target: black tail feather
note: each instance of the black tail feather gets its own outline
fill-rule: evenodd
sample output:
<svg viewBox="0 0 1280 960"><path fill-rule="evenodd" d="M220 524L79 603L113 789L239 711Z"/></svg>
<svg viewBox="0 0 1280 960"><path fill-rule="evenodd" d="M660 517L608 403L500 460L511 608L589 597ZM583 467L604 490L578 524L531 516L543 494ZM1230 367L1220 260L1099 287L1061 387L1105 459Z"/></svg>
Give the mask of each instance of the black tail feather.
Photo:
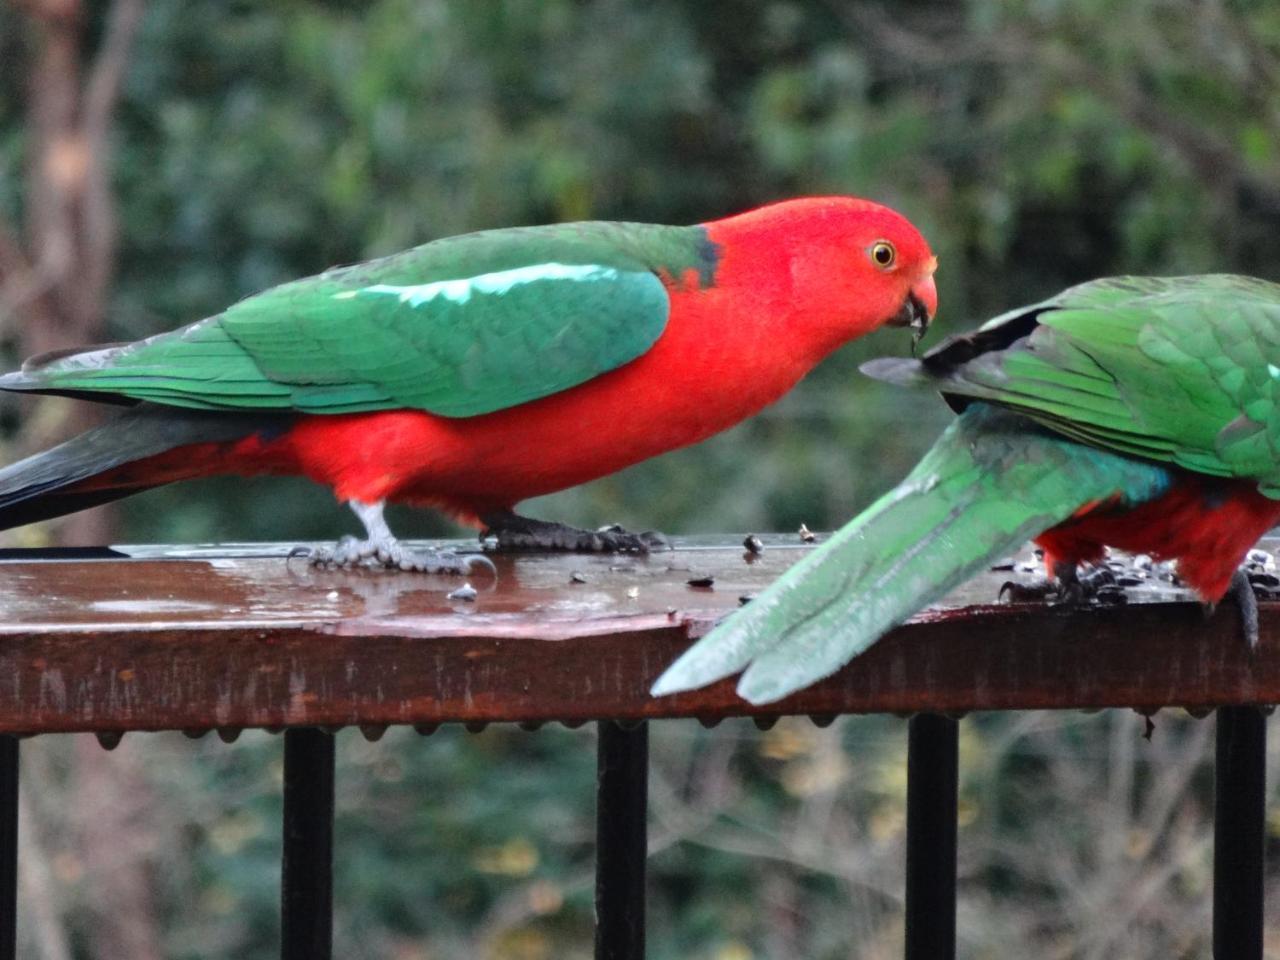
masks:
<svg viewBox="0 0 1280 960"><path fill-rule="evenodd" d="M75 489L98 475L188 445L204 443L233 442L255 433L277 434L286 429L291 419L288 415L236 414L187 410L144 403L107 422L56 446L0 470L0 531L48 519L117 500L157 486L145 482L102 489Z"/></svg>
<svg viewBox="0 0 1280 960"><path fill-rule="evenodd" d="M152 488L149 484L130 487L116 487L91 491L61 493L56 491L45 495L36 495L10 503L0 504L0 531L62 516L116 501Z"/></svg>

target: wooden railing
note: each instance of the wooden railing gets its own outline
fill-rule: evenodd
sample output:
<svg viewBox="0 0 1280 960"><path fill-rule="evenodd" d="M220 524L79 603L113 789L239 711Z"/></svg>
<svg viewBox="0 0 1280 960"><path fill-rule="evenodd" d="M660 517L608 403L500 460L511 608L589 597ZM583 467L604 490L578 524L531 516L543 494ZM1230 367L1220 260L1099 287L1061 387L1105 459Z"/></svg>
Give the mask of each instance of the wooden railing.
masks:
<svg viewBox="0 0 1280 960"><path fill-rule="evenodd" d="M908 751L906 957L949 958L955 954L956 805L959 719L967 711L1131 707L1148 714L1169 706L1218 714L1215 834L1214 951L1221 960L1262 957L1265 707L1280 701L1280 605L1262 604L1262 644L1250 655L1241 640L1238 614L1229 604L1209 619L1172 585L1154 581L1131 591L1132 603L1075 609L993 602L1008 571L983 575L886 638L847 670L782 702L757 709L735 698L732 682L660 700L647 696L650 683L688 644L810 549L793 537L770 537L759 557L743 550L737 537L680 541L675 551L645 557L499 556L497 581L478 576L475 601L447 598L458 582L405 574L312 570L281 546L125 547L96 551L0 554L0 960L15 957L18 744L22 736L92 731L108 749L129 731L178 729L195 736L215 728L227 740L248 726L284 732L284 821L282 861L282 957L321 960L330 956L335 731L352 724L374 738L389 724L411 724L426 733L443 724L598 722L596 957L629 960L643 956L648 720L752 716L761 727L795 713L823 722L840 713L911 713Z"/></svg>

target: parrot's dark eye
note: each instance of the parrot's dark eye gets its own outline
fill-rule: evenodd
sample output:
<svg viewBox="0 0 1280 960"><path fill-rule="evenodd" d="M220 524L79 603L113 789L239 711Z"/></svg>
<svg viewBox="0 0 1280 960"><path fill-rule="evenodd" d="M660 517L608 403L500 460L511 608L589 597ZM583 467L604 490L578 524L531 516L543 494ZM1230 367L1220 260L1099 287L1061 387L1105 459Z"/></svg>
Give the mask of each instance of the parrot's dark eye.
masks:
<svg viewBox="0 0 1280 960"><path fill-rule="evenodd" d="M887 241L878 241L871 246L869 253L872 260L879 268L887 270L893 266L896 260L896 251L893 245Z"/></svg>

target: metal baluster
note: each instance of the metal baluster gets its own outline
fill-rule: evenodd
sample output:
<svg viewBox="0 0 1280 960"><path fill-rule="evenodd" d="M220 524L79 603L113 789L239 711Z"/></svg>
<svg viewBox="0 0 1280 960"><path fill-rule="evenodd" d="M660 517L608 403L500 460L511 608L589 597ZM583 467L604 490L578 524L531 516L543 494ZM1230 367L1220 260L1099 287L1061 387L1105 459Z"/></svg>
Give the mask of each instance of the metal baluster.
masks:
<svg viewBox="0 0 1280 960"><path fill-rule="evenodd" d="M958 721L934 714L919 714L909 721L908 748L906 900L905 907L905 957L909 960L951 960L956 954L956 876L958 756Z"/></svg>
<svg viewBox="0 0 1280 960"><path fill-rule="evenodd" d="M289 729L285 734L283 848L281 893L282 909L282 957L286 960L330 960L332 953L332 890L335 736L315 728Z"/></svg>
<svg viewBox="0 0 1280 960"><path fill-rule="evenodd" d="M1263 935L1266 718L1257 707L1221 707L1217 712L1215 784L1213 954L1219 960L1260 960L1263 955Z"/></svg>
<svg viewBox="0 0 1280 960"><path fill-rule="evenodd" d="M601 721L598 725L596 913L595 960L641 960L645 953L645 889L647 840L648 728L645 723L628 730L611 721Z"/></svg>
<svg viewBox="0 0 1280 960"><path fill-rule="evenodd" d="M10 735L0 735L0 960L13 960L16 956L17 881L19 753L19 739Z"/></svg>

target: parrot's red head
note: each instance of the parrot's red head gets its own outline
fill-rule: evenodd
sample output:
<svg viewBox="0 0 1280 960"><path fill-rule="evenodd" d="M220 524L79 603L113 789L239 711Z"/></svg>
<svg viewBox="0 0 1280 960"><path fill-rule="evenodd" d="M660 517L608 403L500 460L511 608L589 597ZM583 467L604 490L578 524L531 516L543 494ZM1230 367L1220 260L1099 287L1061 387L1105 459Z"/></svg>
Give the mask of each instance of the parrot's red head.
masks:
<svg viewBox="0 0 1280 960"><path fill-rule="evenodd" d="M787 200L706 225L710 238L723 246L726 261L717 277L737 275L734 279L772 301L774 316L786 316L800 334L824 352L886 324L911 327L919 338L937 309L937 293L933 277L938 262L923 236L905 217L884 206L857 198L834 196Z"/></svg>

